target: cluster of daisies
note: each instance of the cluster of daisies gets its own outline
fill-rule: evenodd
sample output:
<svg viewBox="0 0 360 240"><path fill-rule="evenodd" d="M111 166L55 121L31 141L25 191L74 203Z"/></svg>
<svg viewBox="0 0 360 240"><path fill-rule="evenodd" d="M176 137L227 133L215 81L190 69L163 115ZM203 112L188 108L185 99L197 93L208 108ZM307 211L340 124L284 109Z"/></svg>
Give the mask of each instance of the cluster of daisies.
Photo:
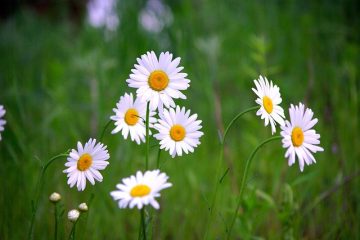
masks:
<svg viewBox="0 0 360 240"><path fill-rule="evenodd" d="M121 96L114 109L114 115L109 118L114 122L115 127L112 131L112 135L120 132L124 139L130 139L138 144L146 143L146 123L150 128L149 134L159 141L159 148L168 152L173 157L194 152L195 148L200 144L200 137L204 134L200 130L202 126L197 114L191 114L191 111L175 104L175 99L186 99L185 95L181 92L189 87L190 80L186 78L187 74L182 72L183 67L179 66L180 57L173 59L173 55L169 52L161 53L159 58L152 52L148 52L139 58L134 66L129 77L126 81L131 88L136 88L136 97L131 93L126 93ZM160 204L154 199L160 196L160 190L173 186L168 181L168 176L156 169L144 172L138 171L135 175L122 179L122 182L116 185L117 190L110 193L113 199L117 201L120 208L133 207L140 209L149 204L157 210ZM77 150L73 149L70 153L65 166L68 168L64 170L68 177L68 184L72 187L76 185L78 190L82 192L85 188L87 180L94 185L95 180L101 182L103 178L99 170L103 170L109 164L108 160L110 157L105 145L91 138L84 146L78 141Z"/></svg>
<svg viewBox="0 0 360 240"><path fill-rule="evenodd" d="M200 137L204 134L200 130L202 126L197 114L191 114L191 111L175 104L174 100L187 98L181 91L188 89L190 81L182 70L179 57L173 59L173 55L169 52L161 53L158 58L153 51L139 57L127 80L128 86L136 89L136 97L131 93L126 93L121 96L114 109L114 115L110 117L115 126L111 134L121 133L125 140L130 134L130 139L138 144L146 143L146 124L150 129L149 134L159 141L159 148L166 151L173 157L194 152L195 148L200 144ZM283 146L286 150L285 156L290 166L294 164L297 156L301 172L305 164L309 165L316 162L313 153L324 150L320 145L320 136L313 128L318 121L314 116L313 111L302 104L295 105L291 104L289 111L289 120L285 120L284 109L279 105L282 101L279 87L275 85L265 77L259 75L259 79L253 81L256 87L252 89L257 96L256 103L260 105L256 115L260 116L265 122L265 126L270 124L272 134L276 133L276 124L280 125ZM79 191L84 191L88 180L93 186L96 181L102 182L104 176L99 172L107 167L110 156L106 146L92 138L84 144L78 142L77 149L72 149L65 164L66 168L63 172L67 174L68 179L67 183L72 187L76 186ZM158 210L159 205L155 198L160 196L160 190L173 186L168 181L168 176L157 169L144 172L139 171L134 175L123 179L121 183L116 185L117 190L111 192L111 196L117 201L120 208L133 207L140 209L149 204ZM6 122L3 118L6 111L0 104L0 132L4 130L4 126Z"/></svg>
<svg viewBox="0 0 360 240"><path fill-rule="evenodd" d="M289 109L289 120L284 120L285 116L284 111L280 105L282 101L280 93L279 87L275 85L265 77L259 75L259 79L254 81L256 88L252 89L257 96L256 103L260 105L260 107L256 114L265 120L265 127L270 123L273 135L276 131L276 123L280 124L283 147L288 150L286 150L285 156L288 160L289 166L293 165L297 155L300 169L302 172L305 164L309 165L316 162L316 161L312 153L315 153L319 151L323 151L323 148L319 146L320 142L320 135L313 128L318 121L318 119L313 117L314 113L311 109L307 108L301 103L294 106L292 103Z"/></svg>

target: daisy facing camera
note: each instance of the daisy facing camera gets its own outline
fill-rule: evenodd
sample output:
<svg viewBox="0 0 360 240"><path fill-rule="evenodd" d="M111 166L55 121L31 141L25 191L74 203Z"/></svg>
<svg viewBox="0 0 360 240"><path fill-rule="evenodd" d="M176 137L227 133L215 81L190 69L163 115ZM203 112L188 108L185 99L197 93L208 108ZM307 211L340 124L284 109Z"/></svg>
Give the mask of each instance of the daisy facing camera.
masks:
<svg viewBox="0 0 360 240"><path fill-rule="evenodd" d="M154 52L152 51L144 54L139 58L137 58L137 63L131 71L130 78L126 80L129 86L133 88L137 88L136 94L145 102L150 101L150 108L153 110L159 109L159 111L162 111L164 105L166 108L175 107L175 103L173 99L186 99L186 96L180 91L185 90L189 87L190 80L186 78L187 74L182 72L183 67L179 66L180 62L180 57L173 59L173 55L169 52L161 53L158 59Z"/></svg>
<svg viewBox="0 0 360 240"><path fill-rule="evenodd" d="M119 208L134 208L135 206L139 209L141 209L146 205L150 205L156 209L160 208L159 204L155 198L160 196L160 191L164 189L168 188L173 185L167 181L169 177L165 173L161 173L160 170L153 170L151 171L147 171L144 173L138 171L135 176L133 175L127 178L122 179L122 182L116 185L117 190L110 193L114 200L119 202L118 203Z"/></svg>
<svg viewBox="0 0 360 240"><path fill-rule="evenodd" d="M91 139L83 146L79 141L77 145L78 149L72 149L64 166L69 167L62 172L67 173L68 180L67 182L71 188L76 184L78 191L83 191L86 186L86 179L93 185L95 184L95 180L101 182L103 178L99 170L104 170L109 163L108 160L110 156L107 149L106 150L107 146L99 142L97 144L95 139Z"/></svg>

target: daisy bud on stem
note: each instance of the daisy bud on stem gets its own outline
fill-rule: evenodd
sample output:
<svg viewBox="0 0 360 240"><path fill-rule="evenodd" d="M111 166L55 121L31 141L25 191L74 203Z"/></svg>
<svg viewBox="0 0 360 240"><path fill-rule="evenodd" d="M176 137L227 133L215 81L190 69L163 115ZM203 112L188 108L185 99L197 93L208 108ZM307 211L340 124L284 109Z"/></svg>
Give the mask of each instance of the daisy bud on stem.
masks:
<svg viewBox="0 0 360 240"><path fill-rule="evenodd" d="M60 201L61 199L61 195L59 193L55 192L54 192L49 196L49 200L54 203L56 203Z"/></svg>
<svg viewBox="0 0 360 240"><path fill-rule="evenodd" d="M32 210L33 208L31 219L30 227L28 233L28 239L32 240L34 238L33 234L34 230L35 219L38 207L38 205L40 197L43 184L44 177L47 169L54 161L60 158L66 157L68 156L67 152L63 154L60 154L51 158L51 159L42 166L39 176L35 190L35 199L32 201L33 205Z"/></svg>
<svg viewBox="0 0 360 240"><path fill-rule="evenodd" d="M74 223L77 222L78 219L80 215L80 212L76 209L72 209L74 210L70 210L68 213L68 217L69 221L74 222Z"/></svg>
<svg viewBox="0 0 360 240"><path fill-rule="evenodd" d="M88 211L88 207L86 203L81 203L78 207L78 209L82 212L87 212Z"/></svg>
<svg viewBox="0 0 360 240"><path fill-rule="evenodd" d="M61 195L59 193L55 192L54 192L50 195L49 199L54 205L54 216L55 222L54 235L54 239L57 240L58 224L58 208L57 204L61 199Z"/></svg>
<svg viewBox="0 0 360 240"><path fill-rule="evenodd" d="M69 240L75 240L76 225L79 217L80 217L80 213L77 209L73 209L68 212L68 216L69 222L70 220L73 224L72 229L69 236Z"/></svg>

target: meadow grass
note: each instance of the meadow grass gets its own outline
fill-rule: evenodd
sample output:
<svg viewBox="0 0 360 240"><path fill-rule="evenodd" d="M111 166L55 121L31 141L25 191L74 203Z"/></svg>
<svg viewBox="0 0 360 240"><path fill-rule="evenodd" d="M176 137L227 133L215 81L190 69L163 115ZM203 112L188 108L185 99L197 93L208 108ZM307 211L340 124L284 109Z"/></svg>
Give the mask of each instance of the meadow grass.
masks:
<svg viewBox="0 0 360 240"><path fill-rule="evenodd" d="M0 239L25 239L30 222L36 182L42 165L52 157L75 147L77 141L85 142L91 137L99 138L120 96L131 90L125 82L137 57L149 50L157 52L169 50L180 57L191 82L186 94L189 100L176 102L191 109L202 121L204 135L195 153L173 159L167 152L161 152L160 169L168 174L173 187L163 192L160 201L161 209L153 212L149 233L156 239L202 239L205 233L214 187L217 157L220 150L219 134L236 114L255 105L255 95L251 90L254 79L263 74L280 87L286 114L290 103L304 102L313 109L319 121L315 129L321 134L321 144L326 152L316 154L317 163L300 172L297 163L289 169L280 142L273 142L263 147L252 161L242 205L234 224L233 235L243 239L356 239L360 238L360 174L359 61L359 19L352 8L351 2L333 1L298 2L292 1L193 1L169 2L173 17L172 24L159 33L148 33L138 24L138 12L145 4L140 1L126 1L119 3L120 29L104 38L104 30L94 29L84 23L78 27L65 19L54 22L25 9L0 24L0 104L5 105L7 122L0 146L0 184L2 191L0 198ZM105 180L80 192L66 184L67 177L63 172L65 159L59 159L50 166L46 173L35 224L34 239L51 239L54 231L53 206L47 199L53 191L61 193L59 236L66 239L72 226L66 219L67 211L90 199L95 194L87 217L81 219L77 226L77 239L137 239L140 213L130 209L119 209L109 194L120 180L144 168L145 145L138 146L132 142L124 140L120 134L111 135L112 124L103 137L103 142L109 146L110 164L102 173ZM229 132L220 169L221 174L227 172L220 185L213 222L207 236L211 239L225 239L236 205L246 159L258 144L271 136L271 132L255 114L247 114L236 122ZM150 147L149 170L156 167L157 147ZM156 141L151 137L150 146L156 145Z"/></svg>

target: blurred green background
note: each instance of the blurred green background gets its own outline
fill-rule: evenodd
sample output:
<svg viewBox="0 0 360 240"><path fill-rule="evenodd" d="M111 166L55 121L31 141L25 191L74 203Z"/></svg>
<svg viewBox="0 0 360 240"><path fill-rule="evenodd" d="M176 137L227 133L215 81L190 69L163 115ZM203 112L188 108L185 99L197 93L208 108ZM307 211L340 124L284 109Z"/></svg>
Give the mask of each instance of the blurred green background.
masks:
<svg viewBox="0 0 360 240"><path fill-rule="evenodd" d="M208 210L215 185L216 163L219 150L218 134L237 113L255 104L255 95L252 91L253 81L260 74L265 75L280 87L286 114L290 103L303 102L314 111L319 121L315 128L321 135L321 145L326 152L316 154L317 163L306 167L301 174L297 163L289 168L280 143L274 142L263 147L253 160L241 210L236 220L233 235L235 239L360 239L360 233L360 139L359 97L360 33L359 1L340 1L233 1L200 0L170 1L130 1L118 0L104 21L97 15L89 22L91 5L85 1L6 1L1 4L0 41L0 104L5 105L7 122L0 147L0 239L26 239L31 217L31 205L40 168L50 157L76 147L76 142L99 136L120 96L127 92L134 92L125 82L137 57L149 50L157 52L169 51L182 58L181 62L192 84L185 93L189 99L176 102L188 107L202 119L204 135L195 153L172 159L166 151L161 153L161 169L169 175L174 187L163 191L160 199L161 211L154 212L149 232L153 239L203 239L209 215ZM94 195L87 218L81 219L77 229L77 239L137 239L139 214L135 209L120 210L109 194L120 180L144 168L145 146L124 140L120 134L112 135L108 129L103 141L110 150L110 165L103 171L104 181L93 186L89 185L83 193L68 187L63 171L65 159L57 160L47 171L35 224L35 239L52 239L54 230L53 207L47 198L54 190L62 194L61 208L65 211L61 218L60 237L67 239L71 226L66 217L67 211ZM270 127L264 128L262 121L252 113L239 120L229 134L221 170L230 169L220 187L214 220L209 232L209 239L224 239L235 207L245 160L259 142L271 136ZM150 166L154 169L157 150L155 146L151 150Z"/></svg>

